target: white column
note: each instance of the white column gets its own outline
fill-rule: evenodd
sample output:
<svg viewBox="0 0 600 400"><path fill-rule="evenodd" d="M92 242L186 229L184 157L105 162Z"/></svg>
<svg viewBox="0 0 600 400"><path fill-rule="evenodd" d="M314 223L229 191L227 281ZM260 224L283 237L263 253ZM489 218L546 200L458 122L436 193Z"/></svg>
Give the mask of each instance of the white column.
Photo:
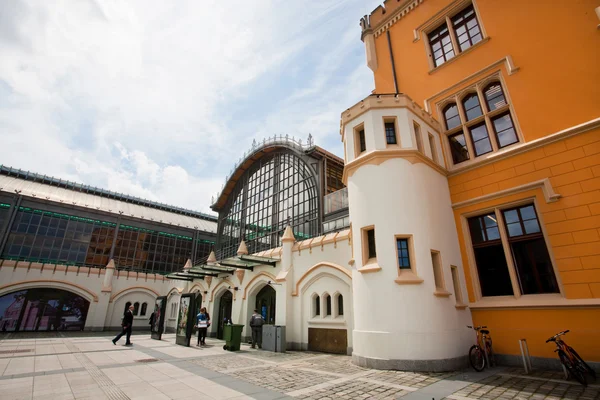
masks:
<svg viewBox="0 0 600 400"><path fill-rule="evenodd" d="M276 317L275 324L278 325L292 326L292 295L294 283L293 270L293 261L292 250L295 240L291 227L288 224L282 238L282 243L281 270L277 277L277 281L281 284L280 289L276 291Z"/></svg>

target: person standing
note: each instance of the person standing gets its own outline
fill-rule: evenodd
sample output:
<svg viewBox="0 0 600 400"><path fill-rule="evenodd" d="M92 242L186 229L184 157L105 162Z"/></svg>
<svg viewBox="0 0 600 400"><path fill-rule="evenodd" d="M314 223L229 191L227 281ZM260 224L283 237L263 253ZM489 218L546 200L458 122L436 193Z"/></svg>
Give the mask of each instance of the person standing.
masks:
<svg viewBox="0 0 600 400"><path fill-rule="evenodd" d="M205 341L207 333L207 330L210 325L210 317L205 307L202 307L199 314L197 315L198 341L197 346L204 346L206 345Z"/></svg>
<svg viewBox="0 0 600 400"><path fill-rule="evenodd" d="M155 332L154 331L154 328L155 312L152 312L149 319L149 324L151 329L151 333Z"/></svg>
<svg viewBox="0 0 600 400"><path fill-rule="evenodd" d="M130 305L128 309L125 313L123 317L122 326L122 332L115 337L112 341L115 346L116 343L122 336L126 334L126 341L125 345L128 346L132 345L130 338L132 332L133 314L134 306Z"/></svg>
<svg viewBox="0 0 600 400"><path fill-rule="evenodd" d="M262 327L264 323L264 320L261 314L259 314L257 309L255 309L253 314L250 320L250 325L252 332L252 348L256 348L257 344L259 349L262 347Z"/></svg>

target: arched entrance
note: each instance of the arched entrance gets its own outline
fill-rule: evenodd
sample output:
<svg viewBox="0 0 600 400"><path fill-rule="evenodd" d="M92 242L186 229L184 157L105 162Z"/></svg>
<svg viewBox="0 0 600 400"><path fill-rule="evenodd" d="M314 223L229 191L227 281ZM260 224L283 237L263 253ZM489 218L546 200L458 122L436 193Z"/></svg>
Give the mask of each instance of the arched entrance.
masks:
<svg viewBox="0 0 600 400"><path fill-rule="evenodd" d="M229 321L231 319L232 309L232 302L233 300L231 291L226 290L221 296L219 300L218 326L217 335L218 340L223 338L223 328L225 324L225 320Z"/></svg>
<svg viewBox="0 0 600 400"><path fill-rule="evenodd" d="M276 300L276 293L274 289L269 285L265 285L256 295L256 305L255 307L263 317L266 324L275 324Z"/></svg>
<svg viewBox="0 0 600 400"><path fill-rule="evenodd" d="M201 292L196 292L195 308L195 312L197 315L200 311L201 306L202 308L202 296Z"/></svg>
<svg viewBox="0 0 600 400"><path fill-rule="evenodd" d="M53 288L32 288L7 294L0 297L0 331L45 331L68 330L83 330L90 304L88 300L72 292Z"/></svg>

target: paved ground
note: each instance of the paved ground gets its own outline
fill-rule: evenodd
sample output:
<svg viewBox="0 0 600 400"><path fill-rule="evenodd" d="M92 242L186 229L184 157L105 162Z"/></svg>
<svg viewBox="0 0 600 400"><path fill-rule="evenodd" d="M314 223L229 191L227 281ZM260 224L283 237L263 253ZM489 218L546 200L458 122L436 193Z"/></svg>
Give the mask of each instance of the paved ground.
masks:
<svg viewBox="0 0 600 400"><path fill-rule="evenodd" d="M174 344L174 335L165 335L162 341L151 340L148 335L134 335L132 347L113 346L107 334L22 333L0 335L0 399L46 399L51 400L74 399L195 399L364 399L447 400L558 400L562 399L585 400L600 399L600 385L593 384L585 388L576 383L564 380L562 374L553 372L537 372L525 377L520 369L499 369L478 373L468 371L438 374L370 370L352 365L350 357L306 352L273 353L251 349L245 345L240 352L232 353L222 350L222 341L207 339L208 346L204 348L178 346Z"/></svg>

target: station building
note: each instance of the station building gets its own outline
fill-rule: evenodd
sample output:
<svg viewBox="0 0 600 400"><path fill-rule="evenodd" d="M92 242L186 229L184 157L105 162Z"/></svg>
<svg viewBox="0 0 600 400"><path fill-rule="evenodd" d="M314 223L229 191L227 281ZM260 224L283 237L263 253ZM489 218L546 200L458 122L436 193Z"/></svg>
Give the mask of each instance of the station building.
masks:
<svg viewBox="0 0 600 400"><path fill-rule="evenodd" d="M196 293L197 307L206 306L215 323L210 328L211 335L221 337L225 320L246 324L257 307L269 323L285 326L287 347L353 355L355 364L377 368L441 371L464 367L475 334L466 325L488 325L499 361L512 364L520 363L519 339L526 339L535 364L558 364L552 348L544 340L561 330L570 329L567 341L589 362L600 362L600 350L595 343L600 334L600 120L598 109L600 68L598 19L594 1L566 2L545 7L533 2L481 0L389 0L360 20L367 64L374 74L375 90L361 101L342 112L340 133L344 148L344 160L315 145L280 136L253 145L235 166L212 206L217 218L3 167L0 176L0 302L8 330L74 329L114 329L127 303L139 304L139 325L146 323L142 305L161 295L168 295L167 330L175 327L181 294ZM45 295L50 288L69 292L59 299ZM71 310L89 302L85 317Z"/></svg>

